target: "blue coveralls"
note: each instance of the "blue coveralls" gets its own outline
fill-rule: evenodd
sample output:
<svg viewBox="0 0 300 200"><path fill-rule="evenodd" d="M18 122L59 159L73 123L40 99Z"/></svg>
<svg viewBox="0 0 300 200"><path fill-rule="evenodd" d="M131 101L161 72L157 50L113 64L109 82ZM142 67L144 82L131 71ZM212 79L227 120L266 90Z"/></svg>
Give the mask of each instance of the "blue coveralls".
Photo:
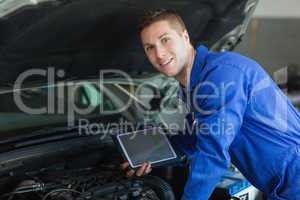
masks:
<svg viewBox="0 0 300 200"><path fill-rule="evenodd" d="M197 48L196 55L192 69L189 86L185 89L187 94L185 100L190 105L191 113L188 118L194 117L195 123L192 130L188 128L184 135L176 136L174 141L183 151L187 155L190 165L190 174L184 190L183 200L207 200L221 177L227 170L231 161L252 184L267 195L270 200L300 200L300 115L288 99L281 91L259 64L250 59L233 52L218 53L210 52L204 45Z"/></svg>

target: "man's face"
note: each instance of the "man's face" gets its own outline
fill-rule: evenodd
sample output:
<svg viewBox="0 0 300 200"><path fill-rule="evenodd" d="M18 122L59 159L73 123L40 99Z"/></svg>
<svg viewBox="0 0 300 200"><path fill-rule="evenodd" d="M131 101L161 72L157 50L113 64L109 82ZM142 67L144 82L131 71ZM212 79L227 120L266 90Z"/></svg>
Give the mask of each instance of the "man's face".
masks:
<svg viewBox="0 0 300 200"><path fill-rule="evenodd" d="M154 67L159 71L167 76L171 77L179 75L187 64L188 60L188 50L190 46L189 37L186 31L180 33L170 26L168 21L163 20L154 23L147 27L143 29L140 35L145 52L149 60Z"/></svg>

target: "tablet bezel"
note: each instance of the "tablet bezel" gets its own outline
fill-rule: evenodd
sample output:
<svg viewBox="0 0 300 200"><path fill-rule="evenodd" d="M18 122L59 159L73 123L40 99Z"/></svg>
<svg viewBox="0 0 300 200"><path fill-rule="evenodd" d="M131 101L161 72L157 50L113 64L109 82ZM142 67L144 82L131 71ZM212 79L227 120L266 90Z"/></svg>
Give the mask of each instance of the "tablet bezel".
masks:
<svg viewBox="0 0 300 200"><path fill-rule="evenodd" d="M128 154L127 150L122 141L121 137L125 135L136 134L148 134L144 132L146 131L146 132L150 131L157 131L156 135L157 134L161 134L163 137L170 150L173 155L174 156L170 157L154 161L148 161L152 164L150 165L156 165L159 163L170 161L178 159L178 156L176 152L170 142L166 135L166 133L164 129L160 128L150 128L148 129L147 129L123 133L118 134L116 138L117 138L119 145L120 146L124 156L125 156L130 165L131 168L136 168L142 166L142 163L137 165L134 165L132 161L132 160ZM152 133L149 134L153 134L153 132ZM165 134L162 134L163 133Z"/></svg>

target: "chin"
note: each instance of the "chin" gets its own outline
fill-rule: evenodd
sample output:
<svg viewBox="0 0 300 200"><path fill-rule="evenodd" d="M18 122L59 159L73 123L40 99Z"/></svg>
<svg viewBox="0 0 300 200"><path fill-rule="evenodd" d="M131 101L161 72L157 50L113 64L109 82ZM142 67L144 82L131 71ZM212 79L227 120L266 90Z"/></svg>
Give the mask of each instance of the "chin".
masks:
<svg viewBox="0 0 300 200"><path fill-rule="evenodd" d="M168 74L164 73L165 76L170 77L174 77L176 75Z"/></svg>
<svg viewBox="0 0 300 200"><path fill-rule="evenodd" d="M171 71L167 72L161 72L168 77L173 77L177 76L178 73L174 71Z"/></svg>

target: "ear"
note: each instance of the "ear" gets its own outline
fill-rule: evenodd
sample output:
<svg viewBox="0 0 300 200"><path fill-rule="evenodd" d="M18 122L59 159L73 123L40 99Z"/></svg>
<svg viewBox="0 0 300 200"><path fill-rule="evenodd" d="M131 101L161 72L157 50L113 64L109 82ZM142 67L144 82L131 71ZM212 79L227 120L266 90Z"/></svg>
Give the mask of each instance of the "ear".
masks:
<svg viewBox="0 0 300 200"><path fill-rule="evenodd" d="M189 43L190 43L190 38L188 33L186 29L185 29L182 34L183 38Z"/></svg>

